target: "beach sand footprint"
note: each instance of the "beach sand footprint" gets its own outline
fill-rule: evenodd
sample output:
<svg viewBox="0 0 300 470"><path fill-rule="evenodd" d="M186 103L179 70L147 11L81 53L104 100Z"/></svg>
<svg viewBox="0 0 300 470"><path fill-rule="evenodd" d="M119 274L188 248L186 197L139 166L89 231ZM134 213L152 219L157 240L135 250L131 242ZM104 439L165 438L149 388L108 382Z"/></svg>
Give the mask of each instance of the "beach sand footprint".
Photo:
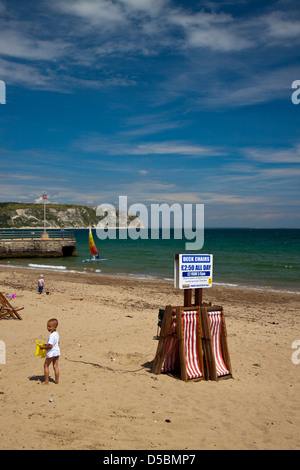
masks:
<svg viewBox="0 0 300 470"><path fill-rule="evenodd" d="M139 370L144 368L149 362L149 357L145 356L145 354L137 353L123 353L125 354L114 352L115 351L110 351L107 353L107 357L109 357L111 361L116 363L118 365L125 366L126 369L130 367L135 368Z"/></svg>

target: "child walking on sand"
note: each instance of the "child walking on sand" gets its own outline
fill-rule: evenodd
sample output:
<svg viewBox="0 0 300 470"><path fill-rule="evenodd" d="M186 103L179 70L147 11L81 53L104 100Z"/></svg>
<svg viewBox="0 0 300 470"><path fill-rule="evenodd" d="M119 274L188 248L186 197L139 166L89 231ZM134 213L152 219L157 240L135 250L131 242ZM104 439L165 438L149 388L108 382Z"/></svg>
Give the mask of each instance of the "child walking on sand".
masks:
<svg viewBox="0 0 300 470"><path fill-rule="evenodd" d="M43 289L45 285L44 278L43 280L43 275L41 274L38 280L38 290L39 294L42 294L43 293Z"/></svg>
<svg viewBox="0 0 300 470"><path fill-rule="evenodd" d="M58 384L59 382L59 371L58 362L60 354L59 339L59 335L56 330L58 326L58 320L52 317L47 323L47 328L50 333L47 345L41 345L40 348L42 349L46 349L47 351L46 357L44 365L44 377L45 379L43 383L45 385L49 384L49 367L52 362L55 375L55 383Z"/></svg>

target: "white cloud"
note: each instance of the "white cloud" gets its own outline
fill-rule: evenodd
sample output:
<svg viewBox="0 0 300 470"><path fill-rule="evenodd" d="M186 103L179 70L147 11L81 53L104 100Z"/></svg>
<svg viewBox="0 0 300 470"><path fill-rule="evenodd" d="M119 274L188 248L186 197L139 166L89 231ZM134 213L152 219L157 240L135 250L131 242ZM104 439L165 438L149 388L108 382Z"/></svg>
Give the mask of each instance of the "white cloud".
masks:
<svg viewBox="0 0 300 470"><path fill-rule="evenodd" d="M261 170L260 174L261 178L270 179L273 183L278 185L278 179L280 184L287 193L293 188L293 182L295 181L298 190L299 184L300 168L286 168L282 167L280 168L276 168ZM285 187L285 181L289 180L288 187Z"/></svg>
<svg viewBox="0 0 300 470"><path fill-rule="evenodd" d="M185 155L202 156L207 156L220 155L220 150L212 147L208 147L191 144L187 143L183 141L169 141L165 142L153 142L141 144L132 147L128 152L134 155Z"/></svg>
<svg viewBox="0 0 300 470"><path fill-rule="evenodd" d="M134 156L157 155L177 155L197 157L217 156L224 155L224 153L221 149L214 147L203 146L183 141L176 141L176 140L160 142L156 142L134 143L123 141L117 136L113 138L95 134L83 136L73 144L75 149L90 153L105 153L109 155L130 155Z"/></svg>
<svg viewBox="0 0 300 470"><path fill-rule="evenodd" d="M243 150L243 154L247 157L257 161L268 163L284 163L282 164L291 163L300 163L300 143L293 148L278 149L272 148L248 148Z"/></svg>
<svg viewBox="0 0 300 470"><path fill-rule="evenodd" d="M230 51L239 51L253 46L255 42L246 37L242 27L236 26L239 24L231 16L223 14L209 13L202 12L194 14L187 14L179 10L170 15L170 21L178 26L181 26L186 36L186 46L202 48L208 48L215 51L229 52Z"/></svg>
<svg viewBox="0 0 300 470"><path fill-rule="evenodd" d="M177 55L178 61L171 62L156 76L149 100L153 99L155 92L159 104L193 93L193 105L233 107L265 102L282 97L286 94L287 77L295 78L298 66L286 68L282 66L270 74L268 67L269 60L274 63L274 54L267 55L269 46L277 45L276 55L286 54L287 47L295 45L300 37L300 21L292 16L293 10L285 12L280 2L274 12L254 17L238 17L223 13L209 1L205 10L180 6L174 2L166 0L56 0L52 2L41 2L44 12L38 4L32 15L23 20L17 10L7 2L7 21L3 23L0 33L0 53L3 58L0 64L1 79L10 77L12 83L22 84L27 87L49 89L68 93L77 88L103 89L110 86L119 87L139 85L141 76L131 76L119 70L129 69L134 62L127 62L138 53L142 69L146 59L151 56L160 60L162 54L168 52L170 59ZM93 71L94 79L83 79L83 67ZM0 12L5 13L4 3L0 1ZM243 53L247 50L247 61Z"/></svg>
<svg viewBox="0 0 300 470"><path fill-rule="evenodd" d="M67 0L62 1L60 0L55 2L51 5L61 12L76 16L89 21L92 24L102 25L105 29L118 24L126 22L126 18L119 3L114 3L110 1L106 0Z"/></svg>
<svg viewBox="0 0 300 470"><path fill-rule="evenodd" d="M246 39L243 38L234 33L222 28L213 28L211 27L207 30L193 30L189 32L188 42L190 46L194 47L205 48L207 47L215 51L221 51L225 52L234 51L238 51L243 50L252 46L252 43Z"/></svg>
<svg viewBox="0 0 300 470"><path fill-rule="evenodd" d="M199 106L200 101L208 107L235 107L246 106L284 99L288 102L291 98L292 93L290 89L293 78L300 75L300 66L288 66L290 67L273 68L272 72L263 67L260 71L251 71L251 69L241 70L240 74L234 80L221 82L221 78L217 79L213 81L209 91L205 96L196 101ZM237 70L237 62L233 67Z"/></svg>
<svg viewBox="0 0 300 470"><path fill-rule="evenodd" d="M20 84L28 88L32 88L55 89L57 86L56 81L53 76L44 74L37 66L14 62L0 58L0 76L5 82L8 88L6 97L9 103L9 86L15 84Z"/></svg>
<svg viewBox="0 0 300 470"><path fill-rule="evenodd" d="M300 23L299 19L295 19L291 13L292 12L287 13L287 11L275 11L270 14L263 17L266 27L265 33L266 37L274 43L281 43L285 39L294 41L293 44L295 44L295 40L300 41ZM290 42L285 44L291 46Z"/></svg>
<svg viewBox="0 0 300 470"><path fill-rule="evenodd" d="M161 204L163 203L167 203L192 204L200 203L202 202L199 194L195 193L187 192L177 192L169 193L165 193L149 194L145 200Z"/></svg>
<svg viewBox="0 0 300 470"><path fill-rule="evenodd" d="M44 203L48 204L50 203L49 198L49 197L48 195L46 201L42 196L40 197L36 199L35 199L34 203Z"/></svg>
<svg viewBox="0 0 300 470"><path fill-rule="evenodd" d="M2 27L0 31L0 53L1 55L10 57L31 60L35 60L52 61L64 55L68 44L56 39L52 40L43 40L36 37L30 37L29 34L22 32L22 23L15 22L6 27Z"/></svg>
<svg viewBox="0 0 300 470"><path fill-rule="evenodd" d="M142 11L152 16L156 16L159 12L160 13L163 8L167 3L166 0L120 0L121 4L123 4L126 8L128 10L138 11Z"/></svg>
<svg viewBox="0 0 300 470"><path fill-rule="evenodd" d="M167 130L171 130L183 127L187 125L186 122L178 120L174 120L174 118L166 113L160 112L162 113L157 113L141 115L136 116L128 118L125 125L125 130L121 131L120 134L121 136L132 137L144 136L153 134L157 134L163 132Z"/></svg>

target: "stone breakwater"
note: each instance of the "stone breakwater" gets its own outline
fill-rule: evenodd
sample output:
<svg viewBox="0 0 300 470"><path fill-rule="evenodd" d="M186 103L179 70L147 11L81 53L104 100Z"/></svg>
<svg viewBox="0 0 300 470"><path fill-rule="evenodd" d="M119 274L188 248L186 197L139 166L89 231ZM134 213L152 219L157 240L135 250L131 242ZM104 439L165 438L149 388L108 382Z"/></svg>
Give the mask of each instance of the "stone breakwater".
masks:
<svg viewBox="0 0 300 470"><path fill-rule="evenodd" d="M74 238L54 239L41 239L13 240L0 240L0 259L17 258L35 258L40 257L45 258L49 257L49 258L69 256L78 256L76 240Z"/></svg>

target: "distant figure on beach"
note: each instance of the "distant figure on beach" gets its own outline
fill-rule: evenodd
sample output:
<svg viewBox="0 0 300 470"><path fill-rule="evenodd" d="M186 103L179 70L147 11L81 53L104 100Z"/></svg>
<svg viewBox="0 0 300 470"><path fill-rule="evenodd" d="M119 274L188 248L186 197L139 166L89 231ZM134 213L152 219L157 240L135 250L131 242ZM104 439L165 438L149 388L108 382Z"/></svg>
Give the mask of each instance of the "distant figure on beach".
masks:
<svg viewBox="0 0 300 470"><path fill-rule="evenodd" d="M40 345L40 349L46 349L47 351L46 357L44 365L44 380L43 384L48 385L49 383L49 367L52 362L55 375L55 384L59 384L59 371L58 362L60 354L59 339L59 335L57 331L58 324L58 320L55 318L51 318L47 323L47 328L50 334L48 340L47 344L43 345Z"/></svg>
<svg viewBox="0 0 300 470"><path fill-rule="evenodd" d="M38 290L39 294L42 294L43 293L43 289L45 285L45 282L43 278L43 275L41 274L38 280Z"/></svg>

